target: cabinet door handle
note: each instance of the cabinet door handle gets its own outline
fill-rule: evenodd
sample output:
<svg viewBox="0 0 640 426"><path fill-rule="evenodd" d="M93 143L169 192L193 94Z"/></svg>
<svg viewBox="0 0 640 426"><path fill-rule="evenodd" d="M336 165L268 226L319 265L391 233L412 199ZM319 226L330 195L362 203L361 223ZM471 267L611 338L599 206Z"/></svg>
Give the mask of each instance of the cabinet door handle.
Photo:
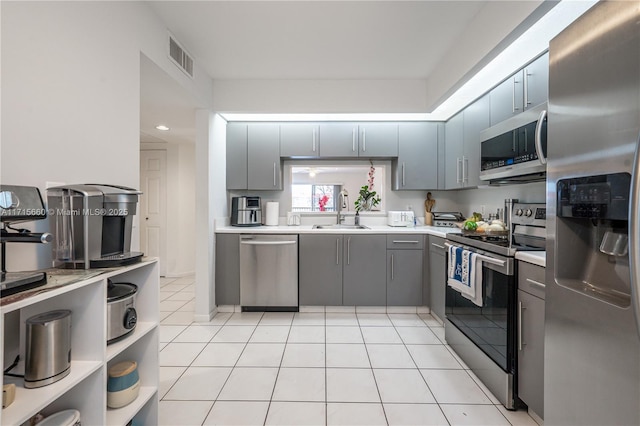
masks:
<svg viewBox="0 0 640 426"><path fill-rule="evenodd" d="M522 316L523 318L522 312L525 308L526 309L523 305L521 301L519 301L518 304L518 351L522 351L524 345L522 335Z"/></svg>
<svg viewBox="0 0 640 426"><path fill-rule="evenodd" d="M393 282L394 278L394 256L392 253L391 258L391 279Z"/></svg>
<svg viewBox="0 0 640 426"><path fill-rule="evenodd" d="M315 152L316 152L316 129L313 129L312 134L312 151Z"/></svg>
<svg viewBox="0 0 640 426"><path fill-rule="evenodd" d="M434 243L430 243L433 245L431 246L434 246L443 250L445 249L445 247Z"/></svg>
<svg viewBox="0 0 640 426"><path fill-rule="evenodd" d="M526 278L526 282L527 282L534 286L540 287L541 289L545 289L546 287L546 285L545 284L529 278Z"/></svg>
<svg viewBox="0 0 640 426"><path fill-rule="evenodd" d="M366 129L364 129L362 130L363 146L363 152L366 152Z"/></svg>
<svg viewBox="0 0 640 426"><path fill-rule="evenodd" d="M403 162L402 165L402 186L405 186L405 162Z"/></svg>
<svg viewBox="0 0 640 426"><path fill-rule="evenodd" d="M464 183L468 181L468 157L467 159L464 155L463 157L462 162L462 183Z"/></svg>
<svg viewBox="0 0 640 426"><path fill-rule="evenodd" d="M350 241L351 237L348 237L347 244L347 265L350 265Z"/></svg>
<svg viewBox="0 0 640 426"><path fill-rule="evenodd" d="M356 128L355 128L353 129L352 130L352 152L356 152Z"/></svg>
<svg viewBox="0 0 640 426"><path fill-rule="evenodd" d="M523 85L524 91L524 108L526 109L531 103L529 99L528 92L528 83L530 74L529 73L527 68L525 68L524 73L524 80Z"/></svg>
<svg viewBox="0 0 640 426"><path fill-rule="evenodd" d="M461 183L462 182L461 177L461 173L460 168L461 160L458 156L456 163L456 173L457 183Z"/></svg>
<svg viewBox="0 0 640 426"><path fill-rule="evenodd" d="M340 264L339 263L339 243L340 239L338 237L336 240L336 265Z"/></svg>
<svg viewBox="0 0 640 426"><path fill-rule="evenodd" d="M517 73L513 78L512 97L512 112L515 113L520 109L516 104L516 85L518 84Z"/></svg>
<svg viewBox="0 0 640 426"><path fill-rule="evenodd" d="M419 244L419 241L413 240L393 240L393 243L396 244Z"/></svg>
<svg viewBox="0 0 640 426"><path fill-rule="evenodd" d="M273 165L273 186L276 187L276 162L274 162Z"/></svg>

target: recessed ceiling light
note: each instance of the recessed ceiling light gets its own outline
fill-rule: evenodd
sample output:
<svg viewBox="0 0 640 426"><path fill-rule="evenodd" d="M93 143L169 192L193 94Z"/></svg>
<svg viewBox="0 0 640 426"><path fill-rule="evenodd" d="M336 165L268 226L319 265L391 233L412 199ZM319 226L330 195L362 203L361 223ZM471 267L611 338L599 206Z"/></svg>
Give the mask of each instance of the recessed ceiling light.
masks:
<svg viewBox="0 0 640 426"><path fill-rule="evenodd" d="M158 125L155 127L157 130L166 131L170 130L170 128L164 125Z"/></svg>

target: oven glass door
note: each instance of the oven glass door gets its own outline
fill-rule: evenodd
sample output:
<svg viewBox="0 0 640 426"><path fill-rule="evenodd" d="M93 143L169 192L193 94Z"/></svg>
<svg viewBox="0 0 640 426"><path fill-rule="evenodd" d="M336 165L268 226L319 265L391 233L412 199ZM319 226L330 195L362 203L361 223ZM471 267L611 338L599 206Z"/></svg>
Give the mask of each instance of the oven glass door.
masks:
<svg viewBox="0 0 640 426"><path fill-rule="evenodd" d="M506 275L489 268L483 263L482 277L483 295L483 306L479 307L448 286L446 291L446 318L452 323L505 371L515 373L515 341L516 319L516 285L514 275Z"/></svg>

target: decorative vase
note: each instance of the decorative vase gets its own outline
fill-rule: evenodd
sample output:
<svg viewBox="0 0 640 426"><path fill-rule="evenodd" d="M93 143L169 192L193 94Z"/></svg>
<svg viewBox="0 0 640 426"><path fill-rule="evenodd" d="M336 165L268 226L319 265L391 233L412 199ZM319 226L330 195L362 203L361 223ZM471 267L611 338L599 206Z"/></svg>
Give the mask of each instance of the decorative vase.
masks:
<svg viewBox="0 0 640 426"><path fill-rule="evenodd" d="M361 211L371 211L373 207L373 199L371 198L367 199L361 204Z"/></svg>

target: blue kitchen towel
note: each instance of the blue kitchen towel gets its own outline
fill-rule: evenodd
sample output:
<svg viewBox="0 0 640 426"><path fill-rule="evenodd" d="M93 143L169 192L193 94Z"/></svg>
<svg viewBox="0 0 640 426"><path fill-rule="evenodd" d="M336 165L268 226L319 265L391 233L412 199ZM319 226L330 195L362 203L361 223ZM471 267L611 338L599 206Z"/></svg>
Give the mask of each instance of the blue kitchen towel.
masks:
<svg viewBox="0 0 640 426"><path fill-rule="evenodd" d="M448 275L447 284L455 290L478 306L482 306L482 279L481 268L479 264L481 261L477 254L456 246L450 245L448 252Z"/></svg>

